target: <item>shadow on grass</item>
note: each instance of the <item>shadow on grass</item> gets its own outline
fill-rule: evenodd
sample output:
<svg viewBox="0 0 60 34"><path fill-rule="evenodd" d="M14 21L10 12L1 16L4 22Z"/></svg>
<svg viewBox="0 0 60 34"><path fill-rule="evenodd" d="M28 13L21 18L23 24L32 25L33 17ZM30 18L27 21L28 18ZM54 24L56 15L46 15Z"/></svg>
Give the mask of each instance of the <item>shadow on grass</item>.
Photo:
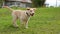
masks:
<svg viewBox="0 0 60 34"><path fill-rule="evenodd" d="M6 26L8 25L4 26L0 31L0 33L6 33L10 32L8 33L20 31L26 29L24 28L19 27L17 28L11 25Z"/></svg>

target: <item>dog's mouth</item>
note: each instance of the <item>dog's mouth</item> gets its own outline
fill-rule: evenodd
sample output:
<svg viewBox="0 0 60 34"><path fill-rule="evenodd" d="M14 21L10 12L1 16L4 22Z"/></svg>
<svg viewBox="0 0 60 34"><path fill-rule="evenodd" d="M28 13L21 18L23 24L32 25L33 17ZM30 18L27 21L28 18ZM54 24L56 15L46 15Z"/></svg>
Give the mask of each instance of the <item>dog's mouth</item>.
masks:
<svg viewBox="0 0 60 34"><path fill-rule="evenodd" d="M33 16L35 14L33 13L29 15Z"/></svg>

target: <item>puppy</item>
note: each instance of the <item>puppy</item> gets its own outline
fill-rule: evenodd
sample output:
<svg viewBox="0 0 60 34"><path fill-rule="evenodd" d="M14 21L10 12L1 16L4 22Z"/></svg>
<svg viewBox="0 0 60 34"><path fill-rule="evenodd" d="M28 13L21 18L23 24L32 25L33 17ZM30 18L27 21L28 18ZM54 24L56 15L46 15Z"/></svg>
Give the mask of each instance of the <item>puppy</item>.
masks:
<svg viewBox="0 0 60 34"><path fill-rule="evenodd" d="M13 21L13 25L14 27L18 27L18 26L16 22L17 19L20 19L21 24L24 24L25 28L28 28L28 22L30 18L30 16L33 16L36 8L27 8L27 10L23 11L25 10L14 10L8 7L9 6L3 6L6 8L10 10L11 12L12 10Z"/></svg>

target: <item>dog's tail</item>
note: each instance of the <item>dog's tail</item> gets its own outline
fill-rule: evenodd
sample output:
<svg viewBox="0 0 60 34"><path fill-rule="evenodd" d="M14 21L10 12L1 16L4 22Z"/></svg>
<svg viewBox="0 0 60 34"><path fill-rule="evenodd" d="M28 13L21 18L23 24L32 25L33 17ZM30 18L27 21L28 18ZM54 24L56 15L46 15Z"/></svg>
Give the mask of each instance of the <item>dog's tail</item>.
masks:
<svg viewBox="0 0 60 34"><path fill-rule="evenodd" d="M8 10L13 11L13 9L11 9L11 8L7 6L2 6L5 8L10 9Z"/></svg>

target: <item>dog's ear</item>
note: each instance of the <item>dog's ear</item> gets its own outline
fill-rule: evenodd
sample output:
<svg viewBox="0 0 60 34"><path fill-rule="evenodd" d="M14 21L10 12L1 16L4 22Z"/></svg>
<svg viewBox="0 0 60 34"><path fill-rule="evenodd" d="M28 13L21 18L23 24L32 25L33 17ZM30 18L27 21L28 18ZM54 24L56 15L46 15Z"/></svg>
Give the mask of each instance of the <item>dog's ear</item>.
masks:
<svg viewBox="0 0 60 34"><path fill-rule="evenodd" d="M30 10L28 7L27 10Z"/></svg>
<svg viewBox="0 0 60 34"><path fill-rule="evenodd" d="M36 8L32 8L35 10L36 10Z"/></svg>
<svg viewBox="0 0 60 34"><path fill-rule="evenodd" d="M27 10L30 10L30 8L27 8Z"/></svg>

